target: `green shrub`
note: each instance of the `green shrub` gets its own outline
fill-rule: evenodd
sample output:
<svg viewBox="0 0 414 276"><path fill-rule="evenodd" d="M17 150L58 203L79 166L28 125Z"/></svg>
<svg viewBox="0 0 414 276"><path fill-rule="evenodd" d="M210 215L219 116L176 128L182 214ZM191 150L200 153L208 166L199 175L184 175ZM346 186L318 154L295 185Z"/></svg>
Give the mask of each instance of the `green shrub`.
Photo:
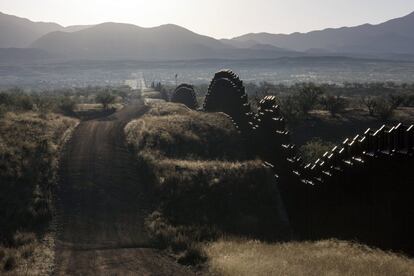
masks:
<svg viewBox="0 0 414 276"><path fill-rule="evenodd" d="M98 93L95 99L97 103L103 104L102 105L104 109L108 109L109 105L114 103L116 98L110 91L106 90L102 92Z"/></svg>
<svg viewBox="0 0 414 276"><path fill-rule="evenodd" d="M301 146L299 150L301 154L302 158L305 163L312 163L323 156L324 153L331 150L335 145L333 143L321 140L320 138L316 138L306 143L305 145Z"/></svg>
<svg viewBox="0 0 414 276"><path fill-rule="evenodd" d="M341 113L347 108L349 104L347 100L341 96L327 95L321 99L321 103L324 108L331 113L332 116L336 116L336 115Z"/></svg>
<svg viewBox="0 0 414 276"><path fill-rule="evenodd" d="M304 86L300 89L298 94L296 95L297 99L298 108L303 115L308 115L309 111L310 111L315 108L319 101L319 99L324 92L322 88L320 86L316 86L316 85L311 83Z"/></svg>

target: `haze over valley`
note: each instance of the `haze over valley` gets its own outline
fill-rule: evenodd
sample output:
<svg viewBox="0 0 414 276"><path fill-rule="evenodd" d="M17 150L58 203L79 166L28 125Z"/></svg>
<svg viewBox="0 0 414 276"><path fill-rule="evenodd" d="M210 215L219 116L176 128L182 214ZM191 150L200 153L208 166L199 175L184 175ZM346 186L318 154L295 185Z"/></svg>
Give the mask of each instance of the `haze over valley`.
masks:
<svg viewBox="0 0 414 276"><path fill-rule="evenodd" d="M382 58L414 55L413 42L414 12L407 15L376 25L366 24L354 27L347 27L315 31L307 33L278 34L262 33L252 33L229 39L223 39L219 40L199 34L173 24L150 28L143 28L132 24L116 23L105 23L93 25L63 27L55 23L33 22L27 19L0 13L0 48L35 48L44 50L59 57L71 59L122 59L129 58L139 60L170 60L216 58L230 58L239 59L307 55L305 54L322 55L340 55L374 57Z"/></svg>
<svg viewBox="0 0 414 276"><path fill-rule="evenodd" d="M170 24L157 27L145 28L130 24L118 23L105 23L94 25L81 25L64 27L55 23L34 22L27 19L0 13L0 85L9 87L15 85L35 85L39 87L60 87L75 83L79 86L105 84L121 84L135 72L158 72L157 80L173 83L175 74L183 81L191 80L197 71L197 82L207 82L211 73L220 68L236 68L250 81L258 82L264 81L290 83L299 81L330 82L340 83L346 81L379 81L385 78L398 82L408 82L414 72L414 13L376 25L367 24L359 26L289 34L252 33L230 39L217 39L193 32L177 25Z"/></svg>

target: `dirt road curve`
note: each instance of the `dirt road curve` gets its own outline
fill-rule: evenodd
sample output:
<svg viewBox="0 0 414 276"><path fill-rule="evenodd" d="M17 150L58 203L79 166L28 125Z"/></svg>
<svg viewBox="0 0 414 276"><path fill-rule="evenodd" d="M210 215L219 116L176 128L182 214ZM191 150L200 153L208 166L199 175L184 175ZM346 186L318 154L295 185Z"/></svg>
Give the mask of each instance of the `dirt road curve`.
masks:
<svg viewBox="0 0 414 276"><path fill-rule="evenodd" d="M159 250L152 248L143 227L143 220L147 213L150 206L150 196L137 170L133 158L125 146L123 136L123 128L128 121L143 114L145 110L143 103L135 103L108 117L82 122L67 145L62 158L57 202L58 210L57 220L58 228L55 271L55 275L192 275L190 270L177 264Z"/></svg>

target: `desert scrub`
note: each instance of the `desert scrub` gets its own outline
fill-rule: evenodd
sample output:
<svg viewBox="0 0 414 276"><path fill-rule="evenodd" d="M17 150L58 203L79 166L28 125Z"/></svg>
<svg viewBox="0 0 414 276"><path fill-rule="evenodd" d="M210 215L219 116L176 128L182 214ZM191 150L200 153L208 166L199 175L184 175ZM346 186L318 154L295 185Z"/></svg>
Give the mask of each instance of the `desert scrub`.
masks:
<svg viewBox="0 0 414 276"><path fill-rule="evenodd" d="M44 225L49 220L52 188L56 180L59 152L62 145L76 125L77 120L51 113L46 115L32 112L16 113L8 112L0 120L0 238L3 242L10 243L12 237L17 229L25 229L34 230Z"/></svg>
<svg viewBox="0 0 414 276"><path fill-rule="evenodd" d="M153 105L145 116L128 124L125 130L128 143L134 147L137 152L146 150L147 151L157 152L163 156L169 158L196 159L241 160L246 159L243 148L243 143L240 135L235 129L233 125L224 114L216 113L216 114L196 112L189 109L183 105L170 103L158 103Z"/></svg>
<svg viewBox="0 0 414 276"><path fill-rule="evenodd" d="M34 233L26 232L17 232L12 238L11 245L7 247L0 245L0 275L49 275L52 269L53 257L53 247L52 245L40 240Z"/></svg>
<svg viewBox="0 0 414 276"><path fill-rule="evenodd" d="M193 111L180 104L164 103L158 103L152 105L145 116L128 124L125 129L127 141L135 153L144 171L150 175L150 182L159 202L159 211L174 225L208 225L220 228L220 230L255 235L278 234L278 213L276 195L276 184L270 169L265 167L262 161L249 158L244 148L241 135L237 132L228 117L221 113L205 113Z"/></svg>
<svg viewBox="0 0 414 276"><path fill-rule="evenodd" d="M402 256L367 247L356 243L333 240L327 240L311 242L266 243L253 240L239 239L224 239L205 245L204 250L209 258L210 272L213 274L230 276L235 275L303 275L398 275L414 275L414 261Z"/></svg>

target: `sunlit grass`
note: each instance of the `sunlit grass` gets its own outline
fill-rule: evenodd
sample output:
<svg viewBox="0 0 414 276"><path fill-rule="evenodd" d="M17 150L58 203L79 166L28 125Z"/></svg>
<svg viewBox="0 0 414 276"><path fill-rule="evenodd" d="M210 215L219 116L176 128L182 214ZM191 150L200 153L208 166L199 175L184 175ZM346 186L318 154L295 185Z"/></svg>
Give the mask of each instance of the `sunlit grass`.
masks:
<svg viewBox="0 0 414 276"><path fill-rule="evenodd" d="M403 256L374 249L356 243L334 240L327 240L310 242L267 243L244 239L224 239L205 245L204 249L209 259L210 271L215 274L231 276L256 275L377 275L414 275L414 261Z"/></svg>

